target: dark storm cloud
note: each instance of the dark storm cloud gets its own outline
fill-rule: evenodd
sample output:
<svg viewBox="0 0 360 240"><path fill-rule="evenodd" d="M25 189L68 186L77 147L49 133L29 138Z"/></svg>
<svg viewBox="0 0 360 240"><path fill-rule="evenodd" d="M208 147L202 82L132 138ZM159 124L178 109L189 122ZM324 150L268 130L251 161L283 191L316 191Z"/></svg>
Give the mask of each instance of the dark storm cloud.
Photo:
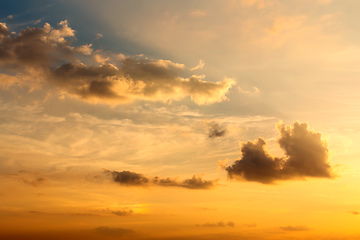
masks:
<svg viewBox="0 0 360 240"><path fill-rule="evenodd" d="M306 226L286 226L284 227L280 227L282 230L287 231L307 231L311 229Z"/></svg>
<svg viewBox="0 0 360 240"><path fill-rule="evenodd" d="M217 124L212 124L209 130L209 135L208 133L209 138L213 138L220 137L224 136L226 133L226 129L222 127Z"/></svg>
<svg viewBox="0 0 360 240"><path fill-rule="evenodd" d="M196 104L208 104L225 100L228 91L236 82L232 79L226 79L216 82L205 81L203 75L191 75L189 69L182 64L175 63L168 60L155 60L151 59L121 56L112 53L104 54L100 51L93 51L91 44L76 47L72 46L72 41L75 37L75 31L69 27L67 20L59 23L58 28L53 28L47 23L41 28L28 28L17 34L9 35L9 31L5 23L0 23L0 68L7 71L11 70L18 74L31 76L41 82L52 83L65 93L90 101L99 101L111 103L122 103L129 102L139 99L153 101L179 100L189 95ZM79 55L88 62L99 62L93 65L86 65L79 60ZM190 75L183 78L184 74Z"/></svg>
<svg viewBox="0 0 360 240"><path fill-rule="evenodd" d="M327 144L321 138L321 134L312 131L308 129L308 125L304 123L295 122L293 127L282 124L277 125L280 135L278 142L280 146L285 152L285 157L274 157L269 155L265 148L266 142L261 138L252 142L244 143L241 149L242 154L242 158L234 162L234 164L225 168L230 179L240 179L248 181L257 181L265 184L272 183L277 180L301 179L307 177L332 178L331 167L328 161L328 151Z"/></svg>
<svg viewBox="0 0 360 240"><path fill-rule="evenodd" d="M123 185L134 186L141 186L156 185L166 187L180 187L190 189L209 189L215 187L216 180L205 180L200 177L195 175L191 178L180 181L176 179L172 178L165 178L155 177L151 179L141 174L133 172L127 171L120 171L122 172L105 170L104 171L105 174L111 175L114 181Z"/></svg>
<svg viewBox="0 0 360 240"><path fill-rule="evenodd" d="M223 221L219 221L221 222L213 223L198 224L195 226L202 227L235 227L235 223L231 221L230 221L226 223L223 222Z"/></svg>

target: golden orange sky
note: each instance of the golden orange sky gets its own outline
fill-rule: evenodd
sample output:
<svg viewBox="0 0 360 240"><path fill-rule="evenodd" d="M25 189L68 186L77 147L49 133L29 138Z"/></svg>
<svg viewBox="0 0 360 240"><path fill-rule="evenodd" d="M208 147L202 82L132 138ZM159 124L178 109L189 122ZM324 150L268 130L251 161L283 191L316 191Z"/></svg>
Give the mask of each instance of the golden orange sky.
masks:
<svg viewBox="0 0 360 240"><path fill-rule="evenodd" d="M2 1L0 14L0 239L112 239L167 240L270 239L274 240L329 239L359 239L360 197L360 151L356 144L360 139L359 77L358 62L360 32L357 27L359 2L354 0L223 0L175 1L155 0L121 1L76 0L26 1Z"/></svg>

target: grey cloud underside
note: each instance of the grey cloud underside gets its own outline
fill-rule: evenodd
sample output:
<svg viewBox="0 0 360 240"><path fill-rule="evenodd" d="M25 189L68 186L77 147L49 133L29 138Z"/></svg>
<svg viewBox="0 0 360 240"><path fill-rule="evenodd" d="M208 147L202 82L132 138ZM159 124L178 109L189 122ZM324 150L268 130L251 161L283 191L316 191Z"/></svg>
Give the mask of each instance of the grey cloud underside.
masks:
<svg viewBox="0 0 360 240"><path fill-rule="evenodd" d="M208 104L224 100L228 91L235 82L231 79L215 82L205 81L203 75L192 75L184 65L161 59L157 60L128 57L123 56L119 58L116 54L107 54L101 64L87 65L81 62L78 58L81 54L81 59L86 59L86 62L93 62L101 52L93 53L90 45L85 45L81 47L73 47L71 40L75 37L75 32L68 25L67 21L62 21L57 28L52 28L49 24L45 24L44 28L28 28L15 35L9 34L9 31L4 23L0 23L0 69L24 75L28 75L42 82L51 83L67 94L86 100L119 103L131 102L137 99L155 101L179 100L189 95L196 104ZM190 75L185 77L182 75Z"/></svg>
<svg viewBox="0 0 360 240"><path fill-rule="evenodd" d="M133 172L127 171L120 171L122 172L114 171L104 170L104 173L112 176L112 179L116 182L122 185L129 186L143 186L156 185L166 187L180 187L190 189L209 189L215 187L216 180L204 180L200 177L194 175L192 178L186 179L182 181L177 180L172 178L165 178L155 177L151 179L141 174Z"/></svg>
<svg viewBox="0 0 360 240"><path fill-rule="evenodd" d="M266 142L261 138L252 142L244 143L241 149L242 154L242 158L234 162L234 164L225 168L229 178L260 182L266 184L272 183L278 180L301 179L306 177L327 178L332 178L331 166L328 161L328 151L327 144L321 138L321 134L309 130L306 123L301 123L296 122L292 127L282 124L278 125L280 136L278 143L285 153L285 157L274 157L269 155L265 148Z"/></svg>

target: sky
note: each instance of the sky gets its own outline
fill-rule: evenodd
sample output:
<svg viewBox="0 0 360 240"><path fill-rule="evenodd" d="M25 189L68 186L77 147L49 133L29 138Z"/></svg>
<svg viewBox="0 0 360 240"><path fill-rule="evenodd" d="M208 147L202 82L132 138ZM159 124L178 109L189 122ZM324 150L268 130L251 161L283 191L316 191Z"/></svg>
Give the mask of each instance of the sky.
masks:
<svg viewBox="0 0 360 240"><path fill-rule="evenodd" d="M359 76L360 32L358 28L360 2L355 0L203 0L194 1L136 0L71 0L0 1L0 237L6 239L68 239L203 240L232 239L243 240L360 239L359 225L360 221L360 151L357 145L360 140Z"/></svg>

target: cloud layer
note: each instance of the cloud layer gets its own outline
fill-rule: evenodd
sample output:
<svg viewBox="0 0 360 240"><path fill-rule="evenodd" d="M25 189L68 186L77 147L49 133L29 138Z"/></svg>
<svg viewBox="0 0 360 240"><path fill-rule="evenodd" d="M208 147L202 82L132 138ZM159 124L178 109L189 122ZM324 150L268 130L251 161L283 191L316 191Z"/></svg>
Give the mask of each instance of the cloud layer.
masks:
<svg viewBox="0 0 360 240"><path fill-rule="evenodd" d="M166 187L180 187L190 189L209 189L215 187L216 180L204 180L200 177L195 175L191 178L180 181L176 179L172 178L165 178L155 177L151 179L141 174L133 172L127 171L120 171L122 172L105 170L104 171L105 174L111 175L114 181L122 185L129 186L141 186L156 185Z"/></svg>
<svg viewBox="0 0 360 240"><path fill-rule="evenodd" d="M225 168L229 178L260 182L265 184L272 183L277 180L301 179L305 177L332 178L331 167L328 161L328 150L326 142L321 139L321 134L312 131L308 129L308 125L304 123L295 122L293 127L282 124L277 125L280 135L278 142L285 153L285 157L274 157L268 154L265 148L266 142L261 138L252 142L248 142L243 145L241 150L242 154L242 159L235 161L232 165Z"/></svg>
<svg viewBox="0 0 360 240"><path fill-rule="evenodd" d="M104 53L100 50L94 51L91 44L74 47L71 43L75 36L75 31L69 27L67 20L59 23L58 28L53 28L47 23L41 28L28 28L17 34L10 34L5 23L0 23L0 67L3 71L16 73L20 83L24 76L28 76L41 82L51 83L56 86L64 93L92 102L122 103L131 102L137 99L152 101L159 101L180 100L188 96L196 103L201 105L224 101L228 91L236 81L230 78L215 82L204 81L205 75L193 75L189 72L195 69L187 68L182 64L160 59L156 60L138 57L128 57L121 54Z"/></svg>

